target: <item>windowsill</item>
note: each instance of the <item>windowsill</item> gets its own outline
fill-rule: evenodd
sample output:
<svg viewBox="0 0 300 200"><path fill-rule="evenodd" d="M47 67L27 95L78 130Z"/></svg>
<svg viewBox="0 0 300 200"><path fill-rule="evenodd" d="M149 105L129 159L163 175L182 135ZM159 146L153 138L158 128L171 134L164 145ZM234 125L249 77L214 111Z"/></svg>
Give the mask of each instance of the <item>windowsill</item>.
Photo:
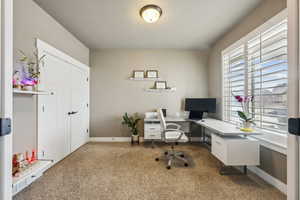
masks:
<svg viewBox="0 0 300 200"><path fill-rule="evenodd" d="M287 134L285 135L279 134L274 132L263 130L260 131L264 134L263 135L251 136L252 137L259 140L261 145L285 155L287 154Z"/></svg>

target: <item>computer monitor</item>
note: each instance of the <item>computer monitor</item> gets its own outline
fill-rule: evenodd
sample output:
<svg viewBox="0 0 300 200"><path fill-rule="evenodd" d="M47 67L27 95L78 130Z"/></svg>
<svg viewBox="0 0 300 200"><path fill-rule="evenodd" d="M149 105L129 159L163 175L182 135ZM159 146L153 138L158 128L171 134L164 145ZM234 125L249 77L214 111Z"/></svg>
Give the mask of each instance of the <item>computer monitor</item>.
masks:
<svg viewBox="0 0 300 200"><path fill-rule="evenodd" d="M192 119L201 119L203 118L203 114L204 112L211 113L215 113L216 111L216 99L214 98L187 98L185 101L185 109L186 111L190 111L190 115L189 118Z"/></svg>

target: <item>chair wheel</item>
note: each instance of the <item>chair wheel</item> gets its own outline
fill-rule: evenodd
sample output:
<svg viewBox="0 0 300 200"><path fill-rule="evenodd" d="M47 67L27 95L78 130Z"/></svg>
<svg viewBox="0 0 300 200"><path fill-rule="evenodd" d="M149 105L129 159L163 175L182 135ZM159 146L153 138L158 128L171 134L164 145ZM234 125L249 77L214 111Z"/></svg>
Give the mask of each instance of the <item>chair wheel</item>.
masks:
<svg viewBox="0 0 300 200"><path fill-rule="evenodd" d="M185 157L184 154L181 154L180 157L183 157L181 158Z"/></svg>
<svg viewBox="0 0 300 200"><path fill-rule="evenodd" d="M184 166L187 167L189 166L188 163L185 163Z"/></svg>
<svg viewBox="0 0 300 200"><path fill-rule="evenodd" d="M165 155L168 155L168 152L164 152Z"/></svg>
<svg viewBox="0 0 300 200"><path fill-rule="evenodd" d="M159 158L156 158L155 161L159 161Z"/></svg>
<svg viewBox="0 0 300 200"><path fill-rule="evenodd" d="M167 166L166 169L169 169L167 170L171 169L171 166Z"/></svg>

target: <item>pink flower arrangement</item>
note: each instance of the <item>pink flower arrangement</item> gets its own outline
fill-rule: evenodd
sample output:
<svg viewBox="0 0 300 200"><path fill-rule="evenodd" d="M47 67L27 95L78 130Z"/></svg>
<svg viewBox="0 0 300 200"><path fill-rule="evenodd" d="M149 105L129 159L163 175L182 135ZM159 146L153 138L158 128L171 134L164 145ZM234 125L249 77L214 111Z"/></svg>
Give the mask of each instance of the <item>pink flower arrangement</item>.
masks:
<svg viewBox="0 0 300 200"><path fill-rule="evenodd" d="M249 111L249 104L251 101L252 103L254 99L253 96L243 96L245 97L238 95L233 95L238 102L241 103L242 111L237 111L240 118L245 122L253 123L254 125L254 120Z"/></svg>
<svg viewBox="0 0 300 200"><path fill-rule="evenodd" d="M253 101L253 96L244 96L246 97L238 96L234 96L237 101L241 103L250 103L248 102Z"/></svg>
<svg viewBox="0 0 300 200"><path fill-rule="evenodd" d="M38 84L37 80L32 78L26 78L22 80L21 83L22 85L27 86L33 86Z"/></svg>

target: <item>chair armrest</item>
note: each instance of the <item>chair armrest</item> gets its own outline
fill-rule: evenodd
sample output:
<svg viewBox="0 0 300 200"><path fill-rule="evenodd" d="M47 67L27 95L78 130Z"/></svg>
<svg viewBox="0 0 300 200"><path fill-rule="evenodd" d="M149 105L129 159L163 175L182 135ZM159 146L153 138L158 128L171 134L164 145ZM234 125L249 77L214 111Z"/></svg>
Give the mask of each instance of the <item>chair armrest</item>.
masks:
<svg viewBox="0 0 300 200"><path fill-rule="evenodd" d="M169 126L173 126L177 127L174 129L179 130L180 130L181 126L179 124L173 123L168 123L166 124L167 128Z"/></svg>
<svg viewBox="0 0 300 200"><path fill-rule="evenodd" d="M185 133L183 133L185 132L179 129L167 129L163 132L167 133L165 132L180 132L180 134L178 138L175 140L180 140Z"/></svg>

